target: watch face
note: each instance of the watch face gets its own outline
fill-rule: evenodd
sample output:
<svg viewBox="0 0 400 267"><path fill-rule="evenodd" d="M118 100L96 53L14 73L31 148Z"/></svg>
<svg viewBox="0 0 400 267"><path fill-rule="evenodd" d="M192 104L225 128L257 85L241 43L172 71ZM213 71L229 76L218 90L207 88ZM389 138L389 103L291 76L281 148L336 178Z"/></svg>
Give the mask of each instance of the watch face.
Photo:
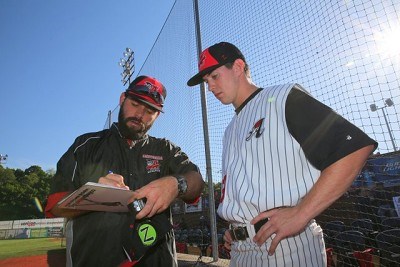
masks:
<svg viewBox="0 0 400 267"><path fill-rule="evenodd" d="M186 193L187 189L187 184L186 179L183 179L182 182L182 193Z"/></svg>
<svg viewBox="0 0 400 267"><path fill-rule="evenodd" d="M178 181L178 188L179 194L183 194L186 193L187 189L187 183L186 179L182 176L179 176L177 177Z"/></svg>

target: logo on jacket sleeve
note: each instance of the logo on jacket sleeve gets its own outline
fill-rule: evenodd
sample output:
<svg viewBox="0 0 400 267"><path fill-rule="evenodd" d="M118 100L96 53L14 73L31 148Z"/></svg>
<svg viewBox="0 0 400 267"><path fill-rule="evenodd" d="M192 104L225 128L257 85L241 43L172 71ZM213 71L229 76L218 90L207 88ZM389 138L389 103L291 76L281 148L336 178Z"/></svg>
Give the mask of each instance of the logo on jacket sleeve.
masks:
<svg viewBox="0 0 400 267"><path fill-rule="evenodd" d="M264 130L263 124L264 120L264 117L256 122L251 130L248 135L246 139L248 142L255 133L255 137L258 138L263 134Z"/></svg>

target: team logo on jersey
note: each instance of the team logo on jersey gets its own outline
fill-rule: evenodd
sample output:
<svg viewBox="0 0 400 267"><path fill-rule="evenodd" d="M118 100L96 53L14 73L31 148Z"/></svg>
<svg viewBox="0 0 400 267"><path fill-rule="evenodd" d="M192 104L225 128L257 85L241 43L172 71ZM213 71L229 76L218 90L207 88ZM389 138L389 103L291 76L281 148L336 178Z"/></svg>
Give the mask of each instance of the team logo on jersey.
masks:
<svg viewBox="0 0 400 267"><path fill-rule="evenodd" d="M258 138L263 134L264 130L263 124L264 120L264 118L263 118L259 120L258 120L254 125L252 129L249 133L246 139L248 142L255 133L255 137Z"/></svg>
<svg viewBox="0 0 400 267"><path fill-rule="evenodd" d="M146 159L146 169L147 173L161 172L160 171L160 165L159 160L155 159Z"/></svg>

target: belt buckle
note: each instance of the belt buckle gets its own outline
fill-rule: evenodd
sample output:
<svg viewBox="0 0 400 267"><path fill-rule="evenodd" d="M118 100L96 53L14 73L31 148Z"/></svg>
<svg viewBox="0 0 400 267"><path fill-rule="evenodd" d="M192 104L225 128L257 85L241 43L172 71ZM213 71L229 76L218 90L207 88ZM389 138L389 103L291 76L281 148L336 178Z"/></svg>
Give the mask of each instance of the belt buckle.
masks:
<svg viewBox="0 0 400 267"><path fill-rule="evenodd" d="M235 227L229 230L231 230L231 236L232 236L234 240L239 241L247 240L245 239L249 236L248 235L246 227Z"/></svg>

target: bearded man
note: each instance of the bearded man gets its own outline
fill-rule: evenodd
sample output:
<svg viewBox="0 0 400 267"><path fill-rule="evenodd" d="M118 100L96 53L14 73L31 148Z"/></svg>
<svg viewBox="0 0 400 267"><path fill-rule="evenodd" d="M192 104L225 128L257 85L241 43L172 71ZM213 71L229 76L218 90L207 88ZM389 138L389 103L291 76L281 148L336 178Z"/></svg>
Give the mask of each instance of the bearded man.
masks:
<svg viewBox="0 0 400 267"><path fill-rule="evenodd" d="M172 224L170 205L178 197L189 203L198 200L204 186L204 182L198 168L178 146L166 139L149 136L147 132L163 110L166 93L164 85L155 78L147 76L138 76L120 96L120 109L117 123L113 123L109 129L93 133L87 133L79 136L57 164L57 170L52 182L51 191L46 208L47 217L64 217L69 218L66 228L67 246L67 266L177 266L177 260L173 233L171 229L160 237L156 245L146 249L145 254L137 259L137 251L139 244L131 244L132 230L132 215L128 212L109 212L68 210L59 208L57 204L60 199L88 182L95 182L127 189L134 191L134 195L130 201L137 199L146 199L145 204L141 211L134 215L135 224L148 218L161 225Z"/></svg>

